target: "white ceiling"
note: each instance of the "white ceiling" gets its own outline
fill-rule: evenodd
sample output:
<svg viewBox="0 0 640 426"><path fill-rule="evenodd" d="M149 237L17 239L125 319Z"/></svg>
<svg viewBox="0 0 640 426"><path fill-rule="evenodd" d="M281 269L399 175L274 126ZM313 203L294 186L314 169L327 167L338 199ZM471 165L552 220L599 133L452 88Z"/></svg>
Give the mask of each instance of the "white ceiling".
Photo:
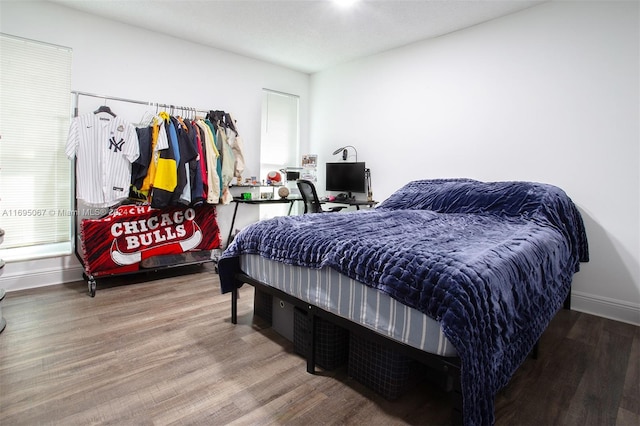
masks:
<svg viewBox="0 0 640 426"><path fill-rule="evenodd" d="M462 29L542 3L549 0L363 0L349 8L340 7L329 0L139 0L48 0L68 7L128 24L280 65L307 73L313 73L338 64Z"/></svg>

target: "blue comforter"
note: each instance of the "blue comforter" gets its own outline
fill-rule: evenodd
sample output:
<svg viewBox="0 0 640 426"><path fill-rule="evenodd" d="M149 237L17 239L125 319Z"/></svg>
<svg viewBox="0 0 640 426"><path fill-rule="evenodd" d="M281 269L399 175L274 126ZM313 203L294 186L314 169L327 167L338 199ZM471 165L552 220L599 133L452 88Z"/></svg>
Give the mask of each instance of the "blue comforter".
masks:
<svg viewBox="0 0 640 426"><path fill-rule="evenodd" d="M334 214L315 214L277 218L257 223L240 232L221 258L219 264L222 291L227 292L238 285L233 276L238 270L238 255L255 254L289 264L317 268L328 266L350 277L375 288L439 321L446 336L456 348L461 359L464 418L466 424L492 424L494 420L494 402L496 393L504 386L528 354L569 293L573 274L578 271L580 262L588 261L588 249L585 231L580 213L567 195L556 186L526 182L481 182L465 179L413 181L395 193L374 210Z"/></svg>

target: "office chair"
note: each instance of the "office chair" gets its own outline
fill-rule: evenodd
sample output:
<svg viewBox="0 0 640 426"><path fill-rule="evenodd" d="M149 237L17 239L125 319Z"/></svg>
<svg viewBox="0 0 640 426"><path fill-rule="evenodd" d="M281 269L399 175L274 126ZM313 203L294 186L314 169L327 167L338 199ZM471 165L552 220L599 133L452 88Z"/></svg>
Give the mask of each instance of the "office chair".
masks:
<svg viewBox="0 0 640 426"><path fill-rule="evenodd" d="M318 196L314 184L308 180L300 179L296 182L300 191L304 204L304 213L312 213L335 212L339 211L345 208L345 206L340 206L334 207L328 210L323 210Z"/></svg>

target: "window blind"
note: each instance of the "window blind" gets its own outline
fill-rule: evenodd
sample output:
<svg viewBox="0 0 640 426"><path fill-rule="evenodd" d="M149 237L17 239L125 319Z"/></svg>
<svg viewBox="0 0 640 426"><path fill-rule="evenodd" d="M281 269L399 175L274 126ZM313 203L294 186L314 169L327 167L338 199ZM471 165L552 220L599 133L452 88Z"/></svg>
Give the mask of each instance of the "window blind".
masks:
<svg viewBox="0 0 640 426"><path fill-rule="evenodd" d="M0 138L0 228L5 229L5 238L0 253L5 260L11 259L10 250L20 248L23 258L35 258L48 245L59 247L61 243L66 243L67 251L71 249L72 197L72 164L66 157L64 151L70 121L72 49L0 34Z"/></svg>
<svg viewBox="0 0 640 426"><path fill-rule="evenodd" d="M300 164L299 153L300 149L299 126L299 96L263 89L262 104L262 125L260 151L260 180L266 179L268 171L277 171L288 166L296 166ZM289 205L260 205L260 219L286 214Z"/></svg>

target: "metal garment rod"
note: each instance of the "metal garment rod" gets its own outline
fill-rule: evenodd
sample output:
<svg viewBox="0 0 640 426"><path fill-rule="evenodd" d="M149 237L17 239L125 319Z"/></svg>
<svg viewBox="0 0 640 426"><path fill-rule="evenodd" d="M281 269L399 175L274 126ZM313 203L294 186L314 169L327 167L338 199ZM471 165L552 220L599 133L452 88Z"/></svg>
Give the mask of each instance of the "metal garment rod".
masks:
<svg viewBox="0 0 640 426"><path fill-rule="evenodd" d="M74 94L74 118L78 115L79 96L84 96L98 98L106 100L111 100L130 103L145 105L152 107L164 108L168 108L199 113L208 113L209 111L202 110L195 108L166 104L157 103L153 102L136 100L118 97L96 94L87 92L77 91L71 91L72 94Z"/></svg>

